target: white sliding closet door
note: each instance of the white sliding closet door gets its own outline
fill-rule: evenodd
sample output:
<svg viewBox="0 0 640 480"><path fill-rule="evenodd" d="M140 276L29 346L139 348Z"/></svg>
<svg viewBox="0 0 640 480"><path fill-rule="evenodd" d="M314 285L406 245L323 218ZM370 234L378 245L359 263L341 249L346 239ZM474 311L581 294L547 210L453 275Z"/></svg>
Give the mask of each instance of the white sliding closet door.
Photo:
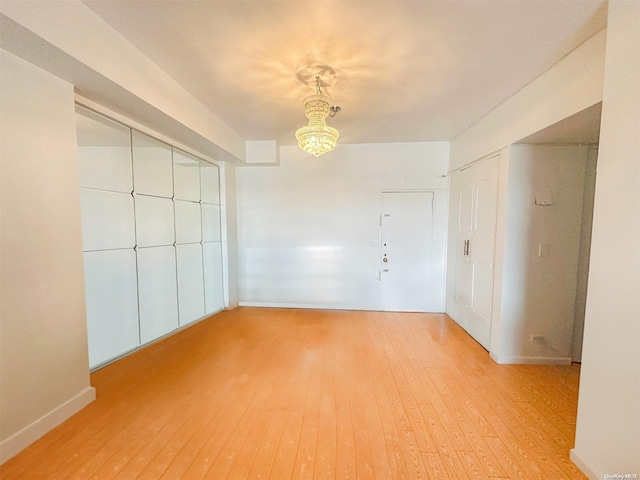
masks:
<svg viewBox="0 0 640 480"><path fill-rule="evenodd" d="M203 252L202 211L200 201L201 197L200 160L184 152L174 149L173 165L174 171L176 250L177 258L179 321L182 327L205 316L205 306Z"/></svg>
<svg viewBox="0 0 640 480"><path fill-rule="evenodd" d="M88 341L90 366L94 367L135 348L140 346L136 266L135 209L132 195L133 185L130 129L84 109L78 109L77 119L81 209Z"/></svg>
<svg viewBox="0 0 640 480"><path fill-rule="evenodd" d="M90 367L95 367L223 308L221 240L221 209L218 167L142 133L128 128L78 106L77 110L83 242Z"/></svg>
<svg viewBox="0 0 640 480"><path fill-rule="evenodd" d="M136 212L136 225L140 331L142 344L156 339L170 332L178 327L177 267L176 262L174 205L173 198L173 167L172 150L170 146L137 131L132 131L133 153L134 188Z"/></svg>
<svg viewBox="0 0 640 480"><path fill-rule="evenodd" d="M201 162L202 218L203 255L205 297L205 309L207 314L216 312L224 308L222 256L221 208L220 203L219 172L217 167L205 162Z"/></svg>

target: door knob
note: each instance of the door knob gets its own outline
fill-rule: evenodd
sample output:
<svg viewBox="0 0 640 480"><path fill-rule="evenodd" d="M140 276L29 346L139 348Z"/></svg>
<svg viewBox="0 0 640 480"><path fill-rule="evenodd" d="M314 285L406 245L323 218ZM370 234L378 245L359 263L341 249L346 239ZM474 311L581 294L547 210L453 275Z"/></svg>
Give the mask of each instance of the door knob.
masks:
<svg viewBox="0 0 640 480"><path fill-rule="evenodd" d="M383 258L383 262L386 263L388 262L388 260L385 256L385 258Z"/></svg>

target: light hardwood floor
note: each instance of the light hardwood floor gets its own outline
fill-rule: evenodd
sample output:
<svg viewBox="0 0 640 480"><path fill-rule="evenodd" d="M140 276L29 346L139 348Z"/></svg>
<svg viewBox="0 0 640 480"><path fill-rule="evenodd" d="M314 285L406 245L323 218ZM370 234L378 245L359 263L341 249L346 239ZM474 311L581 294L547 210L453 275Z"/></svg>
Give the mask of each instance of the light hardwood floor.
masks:
<svg viewBox="0 0 640 480"><path fill-rule="evenodd" d="M20 479L267 479L455 479L586 479L568 458L574 440L579 366L507 366L495 364L484 350L445 315L394 313L239 308L215 316L92 374L91 381L97 390L97 400L0 468L1 480Z"/></svg>

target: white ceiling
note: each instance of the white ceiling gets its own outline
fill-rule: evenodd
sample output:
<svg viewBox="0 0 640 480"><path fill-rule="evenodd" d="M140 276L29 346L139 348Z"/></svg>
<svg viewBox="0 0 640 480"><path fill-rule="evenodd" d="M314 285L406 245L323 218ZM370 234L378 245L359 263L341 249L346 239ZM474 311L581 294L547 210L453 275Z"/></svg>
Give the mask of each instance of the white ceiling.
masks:
<svg viewBox="0 0 640 480"><path fill-rule="evenodd" d="M278 140L283 145L295 144L294 131L306 123L301 100L313 90L296 78L316 70L332 73L324 77L330 85L325 90L343 110L327 121L340 130L342 143L450 140L606 25L605 0L530 0L316 1L192 1L86 0L85 4L180 83L213 112L247 140Z"/></svg>

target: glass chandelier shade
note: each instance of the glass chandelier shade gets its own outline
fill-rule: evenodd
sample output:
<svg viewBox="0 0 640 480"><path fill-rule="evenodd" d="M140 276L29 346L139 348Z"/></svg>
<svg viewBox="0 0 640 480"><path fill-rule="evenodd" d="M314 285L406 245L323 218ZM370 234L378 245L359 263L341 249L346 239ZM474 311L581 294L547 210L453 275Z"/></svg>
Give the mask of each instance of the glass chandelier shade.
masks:
<svg viewBox="0 0 640 480"><path fill-rule="evenodd" d="M308 125L297 130L296 135L299 147L306 152L312 154L317 157L322 154L330 151L335 148L339 135L338 131L334 128L327 126L325 119L329 115L330 107L330 99L320 91L319 77L316 77L316 93L305 98L303 102L305 107L305 115L309 120Z"/></svg>

